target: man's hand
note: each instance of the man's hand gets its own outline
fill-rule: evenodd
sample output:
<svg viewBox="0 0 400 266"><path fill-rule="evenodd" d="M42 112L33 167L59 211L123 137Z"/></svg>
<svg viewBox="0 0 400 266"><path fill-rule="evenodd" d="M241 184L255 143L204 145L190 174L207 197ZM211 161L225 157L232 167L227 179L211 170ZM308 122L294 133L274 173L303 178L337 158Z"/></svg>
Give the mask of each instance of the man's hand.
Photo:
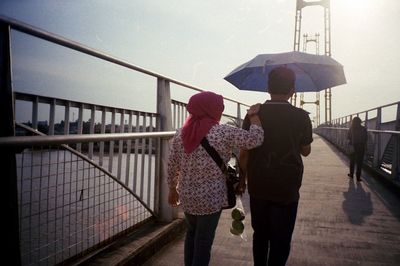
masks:
<svg viewBox="0 0 400 266"><path fill-rule="evenodd" d="M238 184L235 190L236 195L242 196L244 193L246 189L246 182L245 177L240 177L239 183Z"/></svg>
<svg viewBox="0 0 400 266"><path fill-rule="evenodd" d="M176 189L177 188L170 188L169 191L168 201L171 206L173 207L177 207L180 203L179 199L179 195Z"/></svg>
<svg viewBox="0 0 400 266"><path fill-rule="evenodd" d="M249 153L247 150L242 149L240 150L239 161L239 170L240 168L239 177L239 183L236 189L236 193L237 195L241 195L245 192L246 188L247 170L247 165Z"/></svg>
<svg viewBox="0 0 400 266"><path fill-rule="evenodd" d="M305 156L304 157L308 156L311 152L311 145L305 145L307 146L302 146L300 147L300 151L301 155Z"/></svg>

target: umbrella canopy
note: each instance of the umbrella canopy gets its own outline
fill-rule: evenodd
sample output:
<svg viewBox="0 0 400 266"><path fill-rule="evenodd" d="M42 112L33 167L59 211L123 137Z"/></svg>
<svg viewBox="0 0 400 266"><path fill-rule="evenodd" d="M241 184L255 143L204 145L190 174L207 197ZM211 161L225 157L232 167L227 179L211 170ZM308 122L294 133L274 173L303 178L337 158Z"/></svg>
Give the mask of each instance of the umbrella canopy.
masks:
<svg viewBox="0 0 400 266"><path fill-rule="evenodd" d="M293 70L296 74L295 91L302 92L319 91L346 83L346 81L342 65L330 57L323 55L316 55L293 51L293 52L270 54L261 54L249 61L241 65L235 69L224 78L226 80L241 90L261 91L266 92L268 81L268 75L271 70L280 66L285 66Z"/></svg>

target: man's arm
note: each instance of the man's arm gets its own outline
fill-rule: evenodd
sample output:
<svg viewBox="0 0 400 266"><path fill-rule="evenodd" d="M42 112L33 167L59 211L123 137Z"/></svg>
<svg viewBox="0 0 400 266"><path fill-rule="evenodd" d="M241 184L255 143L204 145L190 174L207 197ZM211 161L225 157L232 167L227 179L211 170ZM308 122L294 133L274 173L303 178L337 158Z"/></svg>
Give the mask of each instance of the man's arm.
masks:
<svg viewBox="0 0 400 266"><path fill-rule="evenodd" d="M247 175L247 166L249 154L249 151L244 149L240 149L239 160L239 170L240 168L239 177L239 183L236 189L236 194L238 195L242 195L245 191L246 187ZM261 104L258 103L250 107L247 111L247 113L243 122L242 128L248 130L251 124L256 124L254 125L262 126L261 122L258 115L257 115L260 109Z"/></svg>
<svg viewBox="0 0 400 266"><path fill-rule="evenodd" d="M313 140L313 133L311 121L309 117L308 113L304 113L304 126L302 130L303 131L302 135L303 135L302 139L300 143L300 154L305 157L307 157L311 152L311 144Z"/></svg>
<svg viewBox="0 0 400 266"><path fill-rule="evenodd" d="M236 189L236 194L241 195L245 192L246 187L247 175L247 164L248 160L249 152L250 151L242 149L240 150L239 161L239 166L240 170L239 175L239 183L237 188Z"/></svg>

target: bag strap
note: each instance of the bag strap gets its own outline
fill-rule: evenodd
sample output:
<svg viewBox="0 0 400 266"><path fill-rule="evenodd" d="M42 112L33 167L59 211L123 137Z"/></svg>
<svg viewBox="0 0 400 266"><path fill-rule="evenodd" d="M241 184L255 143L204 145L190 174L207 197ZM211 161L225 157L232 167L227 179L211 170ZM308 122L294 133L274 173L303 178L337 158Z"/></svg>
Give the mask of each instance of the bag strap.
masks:
<svg viewBox="0 0 400 266"><path fill-rule="evenodd" d="M201 142L201 144L203 147L212 158L219 167L223 173L225 173L227 168L226 167L226 166L222 159L218 153L209 143L206 137L204 137Z"/></svg>

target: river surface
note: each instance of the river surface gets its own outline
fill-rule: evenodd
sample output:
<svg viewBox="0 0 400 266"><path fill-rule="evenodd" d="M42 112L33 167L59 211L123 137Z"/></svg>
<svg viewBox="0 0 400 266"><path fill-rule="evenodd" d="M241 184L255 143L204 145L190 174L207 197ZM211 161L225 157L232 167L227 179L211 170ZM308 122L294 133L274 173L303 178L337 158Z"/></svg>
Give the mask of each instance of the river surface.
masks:
<svg viewBox="0 0 400 266"><path fill-rule="evenodd" d="M53 265L73 256L146 219L151 216L150 212L143 207L141 203L120 184L92 164L82 159L68 150L26 150L17 156L17 169L19 196L21 247L23 265L29 265L40 260L42 265ZM112 162L107 155L103 159L103 166L108 172L108 165L112 164L111 172L116 176L120 173L119 180L125 184L153 210L154 200L155 156L144 154L132 155L121 154L122 161L118 162L118 154L114 154ZM94 155L92 160L99 163L99 155Z"/></svg>

